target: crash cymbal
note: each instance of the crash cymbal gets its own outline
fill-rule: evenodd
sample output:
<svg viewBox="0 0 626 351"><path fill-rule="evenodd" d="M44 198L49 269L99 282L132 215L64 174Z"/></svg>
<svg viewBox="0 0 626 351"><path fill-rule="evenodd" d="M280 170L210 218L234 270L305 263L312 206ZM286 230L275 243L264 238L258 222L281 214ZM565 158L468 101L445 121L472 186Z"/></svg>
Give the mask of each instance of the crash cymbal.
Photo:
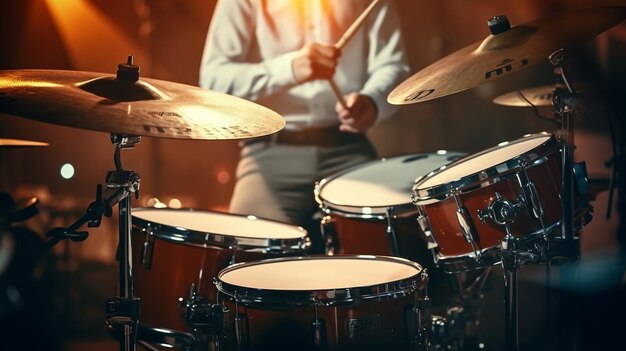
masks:
<svg viewBox="0 0 626 351"><path fill-rule="evenodd" d="M0 148L9 148L30 147L34 147L47 146L50 144L43 142L25 140L15 139L0 138Z"/></svg>
<svg viewBox="0 0 626 351"><path fill-rule="evenodd" d="M551 17L510 28L498 34L492 34L484 40L468 46L434 63L411 76L395 88L388 96L388 103L401 105L427 101L462 91L516 72L544 61L554 52L590 38L620 23L626 16L626 6L607 6L559 13ZM508 25L508 19L503 21Z"/></svg>
<svg viewBox="0 0 626 351"><path fill-rule="evenodd" d="M184 139L221 140L250 138L274 133L285 127L284 119L274 111L247 100L222 93L177 83L154 79L142 78L136 81L128 81L115 76L101 73L55 70L0 70L0 113L8 114L49 123L116 134Z"/></svg>
<svg viewBox="0 0 626 351"><path fill-rule="evenodd" d="M557 86L553 85L547 85L545 86L533 87L510 92L499 96L492 100L495 104L507 106L519 107L546 106L552 106L553 102L553 93ZM585 90L581 87L575 85L573 89L579 94ZM563 89L567 89L564 85L559 87Z"/></svg>

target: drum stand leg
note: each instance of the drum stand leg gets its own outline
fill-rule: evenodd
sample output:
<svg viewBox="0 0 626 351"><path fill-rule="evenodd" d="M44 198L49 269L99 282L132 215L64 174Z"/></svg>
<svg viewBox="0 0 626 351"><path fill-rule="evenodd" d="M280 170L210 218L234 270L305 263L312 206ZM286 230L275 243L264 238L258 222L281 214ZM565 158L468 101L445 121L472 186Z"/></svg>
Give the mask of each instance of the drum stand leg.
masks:
<svg viewBox="0 0 626 351"><path fill-rule="evenodd" d="M505 316L505 349L509 351L519 350L518 315L518 298L517 294L518 290L517 281L516 243L514 238L506 238L502 244L503 251L502 265L504 276L504 294Z"/></svg>

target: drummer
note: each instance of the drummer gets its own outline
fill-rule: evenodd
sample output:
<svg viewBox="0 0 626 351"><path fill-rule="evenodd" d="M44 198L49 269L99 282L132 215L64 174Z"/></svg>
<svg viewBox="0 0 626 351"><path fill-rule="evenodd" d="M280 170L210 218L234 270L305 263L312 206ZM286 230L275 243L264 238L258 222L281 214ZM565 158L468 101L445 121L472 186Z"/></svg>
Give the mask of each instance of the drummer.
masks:
<svg viewBox="0 0 626 351"><path fill-rule="evenodd" d="M340 51L334 45L368 5L367 1L324 0L296 1L219 0L209 28L200 69L200 87L223 92L257 102L279 113L285 118L286 127L275 135L243 141L237 172L237 181L230 204L230 211L234 213L251 214L304 227L308 230L313 241L312 253L324 252L319 237L319 225L314 218L318 208L313 195L315 181L344 169L377 158L375 149L365 134L371 128L394 113L395 109L385 101L388 93L409 74L395 1L385 1L378 5L346 45ZM346 108L339 103L341 95L333 94L330 82L335 82L342 93Z"/></svg>

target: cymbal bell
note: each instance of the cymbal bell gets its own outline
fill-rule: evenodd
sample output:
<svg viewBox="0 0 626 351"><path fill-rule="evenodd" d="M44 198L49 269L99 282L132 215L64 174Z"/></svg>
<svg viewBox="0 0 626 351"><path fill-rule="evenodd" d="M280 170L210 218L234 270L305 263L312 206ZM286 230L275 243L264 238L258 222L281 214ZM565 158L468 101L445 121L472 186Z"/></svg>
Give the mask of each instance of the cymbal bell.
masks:
<svg viewBox="0 0 626 351"><path fill-rule="evenodd" d="M9 148L32 147L36 147L47 146L50 144L43 142L16 139L0 138L0 148Z"/></svg>
<svg viewBox="0 0 626 351"><path fill-rule="evenodd" d="M242 139L268 135L276 132L284 127L285 121L278 113L250 101L226 94L183 84L148 78L142 78L133 83L102 73L56 70L0 70L0 113L7 114L53 124L118 134L181 139L216 140Z"/></svg>
<svg viewBox="0 0 626 351"><path fill-rule="evenodd" d="M401 105L422 102L453 94L514 73L544 61L557 50L568 47L595 36L621 22L626 16L626 6L607 6L563 12L548 18L513 27L498 34L492 34L485 39L468 46L434 63L409 77L392 90L387 99L390 104Z"/></svg>

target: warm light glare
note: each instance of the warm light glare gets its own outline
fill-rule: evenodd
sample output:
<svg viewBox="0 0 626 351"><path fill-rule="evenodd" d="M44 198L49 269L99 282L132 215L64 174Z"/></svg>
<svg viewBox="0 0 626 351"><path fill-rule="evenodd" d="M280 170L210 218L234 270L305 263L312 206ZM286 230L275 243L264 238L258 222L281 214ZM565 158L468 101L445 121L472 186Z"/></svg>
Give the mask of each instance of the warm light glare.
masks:
<svg viewBox="0 0 626 351"><path fill-rule="evenodd" d="M167 208L167 205L161 202L158 198L154 197L155 198L151 198L146 202L147 207L162 208Z"/></svg>
<svg viewBox="0 0 626 351"><path fill-rule="evenodd" d="M228 171L222 170L217 173L217 177L216 178L218 183L221 184L227 184L230 180L230 174Z"/></svg>
<svg viewBox="0 0 626 351"><path fill-rule="evenodd" d="M65 179L70 179L74 176L75 172L74 168L71 164L67 163L65 163L61 168L60 172L61 176Z"/></svg>
<svg viewBox="0 0 626 351"><path fill-rule="evenodd" d="M47 6L56 27L75 68L79 70L109 72L120 60L119 54L132 54L136 57L146 57L145 53L140 49L140 45L132 40L111 20L88 0L44 0ZM147 70L144 64L142 71Z"/></svg>
<svg viewBox="0 0 626 351"><path fill-rule="evenodd" d="M49 82L39 81L15 81L11 76L8 76L0 78L0 88L7 87L15 88L16 87L58 87L62 85L58 84Z"/></svg>
<svg viewBox="0 0 626 351"><path fill-rule="evenodd" d="M438 150L436 153L439 155L445 155L447 154L447 150Z"/></svg>
<svg viewBox="0 0 626 351"><path fill-rule="evenodd" d="M175 198L173 199L171 199L168 203L168 207L176 209L180 209L182 206L182 204L180 200Z"/></svg>
<svg viewBox="0 0 626 351"><path fill-rule="evenodd" d="M504 146L505 146L509 144L509 141L505 141L500 143L497 145L501 147Z"/></svg>

